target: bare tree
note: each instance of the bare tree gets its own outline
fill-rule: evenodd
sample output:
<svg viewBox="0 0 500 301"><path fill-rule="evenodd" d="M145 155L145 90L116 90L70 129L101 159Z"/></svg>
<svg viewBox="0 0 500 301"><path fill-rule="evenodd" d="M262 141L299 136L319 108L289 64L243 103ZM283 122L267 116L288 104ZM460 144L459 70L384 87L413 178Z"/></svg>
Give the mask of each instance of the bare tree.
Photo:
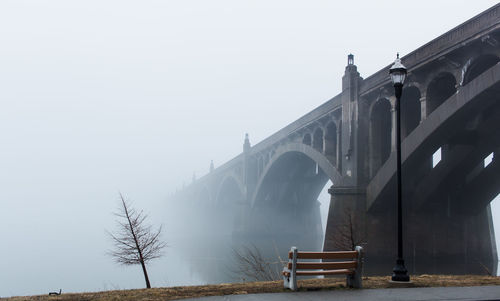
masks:
<svg viewBox="0 0 500 301"><path fill-rule="evenodd" d="M237 249L233 249L233 255L236 265L233 269L233 273L243 276L247 279L253 281L272 281L281 279L281 271L287 262L282 260L277 252L277 260L270 260L264 257L258 248L254 245L248 246L244 245Z"/></svg>
<svg viewBox="0 0 500 301"><path fill-rule="evenodd" d="M149 279L146 268L146 263L163 255L162 250L167 246L166 243L160 240L160 236L162 228L161 225L156 232L151 227L145 223L148 216L141 211L136 211L124 198L122 194L120 194L121 205L119 211L114 214L119 218L118 222L118 229L115 234L108 232L114 243L114 249L108 253L120 264L127 265L141 264L145 279L147 288L151 288Z"/></svg>
<svg viewBox="0 0 500 301"><path fill-rule="evenodd" d="M332 231L330 235L326 239L334 242L334 248L337 250L355 250L355 246L364 246L366 243L365 236L359 224L359 221L353 208L348 206L343 208L343 216L340 220L335 227L335 231Z"/></svg>

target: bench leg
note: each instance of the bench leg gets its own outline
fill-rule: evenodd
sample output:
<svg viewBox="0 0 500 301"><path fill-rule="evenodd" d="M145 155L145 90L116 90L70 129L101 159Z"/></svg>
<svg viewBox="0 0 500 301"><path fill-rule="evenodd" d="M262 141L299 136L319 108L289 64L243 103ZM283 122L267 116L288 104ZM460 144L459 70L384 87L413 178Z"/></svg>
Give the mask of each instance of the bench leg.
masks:
<svg viewBox="0 0 500 301"><path fill-rule="evenodd" d="M288 277L283 274L283 280L285 290L286 288L290 288L290 277ZM288 272L290 271L285 267L283 270L283 273Z"/></svg>
<svg viewBox="0 0 500 301"><path fill-rule="evenodd" d="M283 277L284 287L292 290L297 290L296 275L294 275L294 273L285 267L283 271L285 272L289 272L290 274L290 276L288 277L284 275Z"/></svg>
<svg viewBox="0 0 500 301"><path fill-rule="evenodd" d="M298 252L296 247L291 247L291 251L293 255L291 259L291 260L288 261L292 263L292 268L290 271L286 266L283 270L289 272L290 276L291 277L288 277L284 276L284 287L293 290L297 290L296 273L297 256L297 252Z"/></svg>
<svg viewBox="0 0 500 301"><path fill-rule="evenodd" d="M353 274L345 276L347 277L347 286L349 287L358 288L362 288L362 281L363 261L363 253L362 255L363 250L361 246L356 246L355 250L358 252L357 262L357 266Z"/></svg>
<svg viewBox="0 0 500 301"><path fill-rule="evenodd" d="M347 287L354 288L362 288L362 282L361 273L358 273L356 269L356 272L352 274L348 275L346 275L346 281Z"/></svg>
<svg viewBox="0 0 500 301"><path fill-rule="evenodd" d="M297 291L297 284L296 277L295 273L292 273L290 279L290 289L295 291L296 289Z"/></svg>

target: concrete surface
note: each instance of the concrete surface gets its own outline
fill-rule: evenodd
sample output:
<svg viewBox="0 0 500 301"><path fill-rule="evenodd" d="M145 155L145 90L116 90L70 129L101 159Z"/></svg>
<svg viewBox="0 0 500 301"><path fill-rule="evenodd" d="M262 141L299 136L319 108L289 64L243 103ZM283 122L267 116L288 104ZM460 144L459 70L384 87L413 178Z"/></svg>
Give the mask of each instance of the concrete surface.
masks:
<svg viewBox="0 0 500 301"><path fill-rule="evenodd" d="M473 300L500 300L500 286L477 286L475 287L444 287L422 288L402 288L378 289L343 290L300 292L274 293L270 294L231 295L221 296L207 297L195 299L184 299L187 300L210 301L227 301L231 300L238 301L254 301L258 300L271 301L299 300L310 301L329 300L344 301L385 301L398 300L402 301L411 300L423 301L448 300L458 300L462 301Z"/></svg>

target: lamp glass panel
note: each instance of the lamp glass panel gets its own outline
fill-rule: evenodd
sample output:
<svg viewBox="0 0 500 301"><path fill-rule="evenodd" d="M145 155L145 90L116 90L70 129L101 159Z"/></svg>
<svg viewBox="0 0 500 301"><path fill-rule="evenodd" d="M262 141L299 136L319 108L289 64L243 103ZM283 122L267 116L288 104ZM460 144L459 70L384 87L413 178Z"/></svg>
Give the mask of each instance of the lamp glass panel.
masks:
<svg viewBox="0 0 500 301"><path fill-rule="evenodd" d="M403 83L402 82L404 79L404 75L400 72L396 71L392 73L391 74L391 79L393 84Z"/></svg>

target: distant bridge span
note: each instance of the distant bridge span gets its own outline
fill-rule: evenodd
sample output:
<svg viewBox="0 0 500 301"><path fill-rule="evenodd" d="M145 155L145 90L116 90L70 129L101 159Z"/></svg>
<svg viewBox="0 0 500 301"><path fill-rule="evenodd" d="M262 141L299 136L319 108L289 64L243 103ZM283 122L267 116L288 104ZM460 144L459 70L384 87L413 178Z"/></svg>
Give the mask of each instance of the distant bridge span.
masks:
<svg viewBox="0 0 500 301"><path fill-rule="evenodd" d="M211 237L222 233L234 245L251 243L266 249L271 243L284 253L293 243L303 249L338 249L347 244L344 231L348 228L356 242L365 244L367 253L367 273L390 273L395 257L395 191L395 98L388 74L389 66L365 79L358 73L353 56L349 55L342 82L342 92L253 147L246 136L241 154L205 175L175 195L175 200L201 208L200 219L206 219ZM484 273L486 268L496 274L497 253L489 203L500 191L500 130L500 3L403 57L402 61L409 71L401 102L402 118L403 199L405 222L405 257L410 273ZM322 233L317 197L329 179L333 184L326 233ZM433 167L432 155L439 149L442 161Z"/></svg>

